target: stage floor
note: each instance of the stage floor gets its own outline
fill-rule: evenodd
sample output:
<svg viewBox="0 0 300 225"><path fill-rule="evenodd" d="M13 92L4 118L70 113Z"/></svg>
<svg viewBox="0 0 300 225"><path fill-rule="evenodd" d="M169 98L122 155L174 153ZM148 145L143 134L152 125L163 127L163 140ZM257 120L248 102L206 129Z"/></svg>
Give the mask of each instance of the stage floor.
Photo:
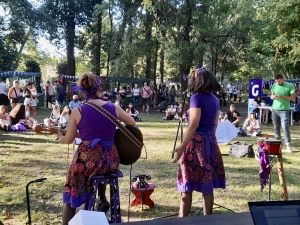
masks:
<svg viewBox="0 0 300 225"><path fill-rule="evenodd" d="M239 213L219 214L215 214L208 216L197 216L181 218L161 219L152 220L144 221L139 221L126 223L124 222L120 224L141 225L171 225L169 224L176 225L200 225L198 224L205 225L252 225L254 224L250 213L246 212L247 213Z"/></svg>

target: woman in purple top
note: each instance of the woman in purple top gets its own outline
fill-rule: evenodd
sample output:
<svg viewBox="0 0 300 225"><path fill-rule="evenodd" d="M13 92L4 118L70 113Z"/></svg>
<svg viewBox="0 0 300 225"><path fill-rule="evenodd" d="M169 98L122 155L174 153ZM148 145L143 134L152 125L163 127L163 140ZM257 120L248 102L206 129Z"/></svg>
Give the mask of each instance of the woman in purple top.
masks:
<svg viewBox="0 0 300 225"><path fill-rule="evenodd" d="M117 170L120 162L117 150L114 141L116 126L107 118L101 113L89 105L83 104L72 111L67 128L65 137L59 132L58 136L62 143L70 144L74 141L77 130L79 131L82 141L74 155L70 165L63 193L63 203L64 201L62 216L63 225L67 225L75 214L76 208L90 200L90 193L92 186L90 179L93 175L109 173ZM85 92L87 102L91 102L107 110L114 116L127 125L135 125L133 118L118 106L106 101L101 100L102 91L100 85L100 80L95 74L84 74L79 81L79 86L75 88ZM99 197L96 208L97 210L106 212L109 208L109 204L105 196L106 186L102 184L98 188Z"/></svg>
<svg viewBox="0 0 300 225"><path fill-rule="evenodd" d="M202 67L195 72L189 84L189 90L192 94L190 101L190 105L189 126L183 141L180 146L175 149L176 155L176 159L172 162L176 163L180 159L180 164L178 174L177 187L181 194L181 198L179 216L182 217L188 216L191 208L192 196L192 191L202 192L203 202L203 211L204 215L212 214L212 210L214 199L213 192L214 188L225 188L225 172L222 157L216 140L215 133L218 123L220 106L217 97L213 94L222 88L214 75Z"/></svg>

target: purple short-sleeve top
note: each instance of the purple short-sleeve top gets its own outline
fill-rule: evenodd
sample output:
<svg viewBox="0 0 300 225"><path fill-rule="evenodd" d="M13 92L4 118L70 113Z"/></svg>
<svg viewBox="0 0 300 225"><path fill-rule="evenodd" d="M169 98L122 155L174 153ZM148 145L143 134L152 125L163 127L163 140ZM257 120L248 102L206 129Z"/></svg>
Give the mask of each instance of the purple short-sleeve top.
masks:
<svg viewBox="0 0 300 225"><path fill-rule="evenodd" d="M84 104L80 106L81 110L81 119L78 125L78 129L80 134L81 139L84 141L90 141L96 138L100 138L104 141L110 141L114 140L115 135L116 127L113 122L112 122L106 117L92 107ZM117 118L114 105L110 102L107 102L106 104L102 106L104 108Z"/></svg>
<svg viewBox="0 0 300 225"><path fill-rule="evenodd" d="M216 118L218 114L220 107L219 101L215 95L211 93L196 93L191 96L190 101L190 108L200 108L201 110L201 116L200 120L199 125L196 131L197 133L201 133L214 132L214 127L216 122Z"/></svg>

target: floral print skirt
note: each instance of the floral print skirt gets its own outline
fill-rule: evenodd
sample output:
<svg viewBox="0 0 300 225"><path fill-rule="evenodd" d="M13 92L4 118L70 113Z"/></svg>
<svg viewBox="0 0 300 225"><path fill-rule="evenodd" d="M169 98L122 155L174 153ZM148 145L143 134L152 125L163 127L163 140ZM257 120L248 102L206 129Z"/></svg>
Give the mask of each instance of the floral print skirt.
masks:
<svg viewBox="0 0 300 225"><path fill-rule="evenodd" d="M188 192L197 191L202 193L207 194L213 193L214 188L226 188L225 173L224 166L222 156L216 140L215 134L211 133L205 134L200 134L196 133L193 138L188 144L180 159L180 164L178 174L177 187L178 191L183 192Z"/></svg>
<svg viewBox="0 0 300 225"><path fill-rule="evenodd" d="M63 202L70 204L72 208L76 208L90 200L90 194L92 186L90 181L92 176L97 175L113 172L117 170L120 162L117 150L114 144L112 145L112 149L106 153L102 148L102 147L99 143L93 148L90 147L90 141L82 141L75 153L69 167L66 183L63 192Z"/></svg>

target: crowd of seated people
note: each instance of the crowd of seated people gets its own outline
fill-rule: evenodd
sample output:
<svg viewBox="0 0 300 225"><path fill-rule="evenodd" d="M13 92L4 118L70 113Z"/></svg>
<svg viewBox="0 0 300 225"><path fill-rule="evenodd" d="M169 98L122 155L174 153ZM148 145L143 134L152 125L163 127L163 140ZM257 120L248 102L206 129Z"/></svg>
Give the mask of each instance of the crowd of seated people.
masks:
<svg viewBox="0 0 300 225"><path fill-rule="evenodd" d="M80 106L82 103L79 99L78 95L73 95L73 99L69 104L64 106L62 109L61 104L53 104L52 107L52 111L49 118L44 119L44 123L47 127L58 126L62 129L64 129L67 127L72 110L73 110Z"/></svg>

